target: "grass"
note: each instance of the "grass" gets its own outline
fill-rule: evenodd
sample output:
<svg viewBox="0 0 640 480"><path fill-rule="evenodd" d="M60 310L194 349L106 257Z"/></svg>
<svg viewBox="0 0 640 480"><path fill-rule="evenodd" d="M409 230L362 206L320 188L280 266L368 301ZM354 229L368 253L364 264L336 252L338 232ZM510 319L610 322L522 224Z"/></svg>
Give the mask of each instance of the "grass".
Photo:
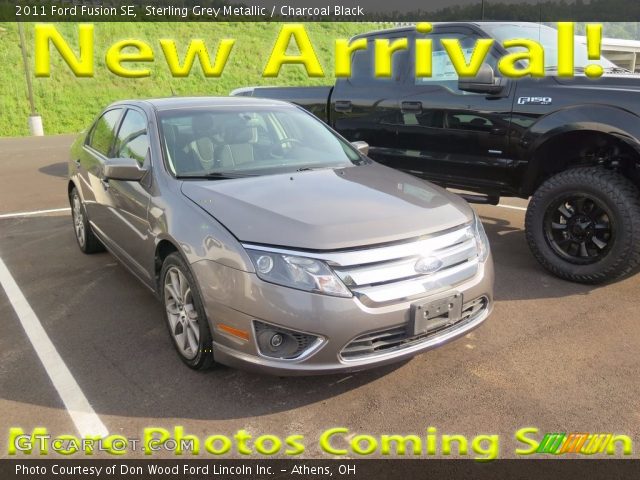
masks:
<svg viewBox="0 0 640 480"><path fill-rule="evenodd" d="M103 107L114 101L127 98L171 97L173 91L177 95L226 95L234 88L253 85L326 85L333 84L334 40L381 27L365 23L306 23L306 29L325 72L326 78L308 78L304 69L298 65L284 65L278 78L262 78L262 71L281 27L279 23L225 23L186 22L182 23L95 23L94 43L95 75L91 78L77 78L52 46L51 49L51 76L47 78L33 78L34 46L34 24L24 24L37 113L42 116L46 134L75 133L85 128ZM17 23L0 23L0 136L20 136L29 134L27 121L30 111L19 41ZM181 59L191 39L204 39L213 58L220 39L233 37L236 41L223 74L218 78L205 78L197 60L188 78L174 78L170 73L159 43L162 38L175 39ZM156 61L139 65L151 69L151 77L139 79L122 78L107 70L104 59L107 50L115 42L131 38L145 41L152 47ZM77 23L61 23L55 25L77 54Z"/></svg>

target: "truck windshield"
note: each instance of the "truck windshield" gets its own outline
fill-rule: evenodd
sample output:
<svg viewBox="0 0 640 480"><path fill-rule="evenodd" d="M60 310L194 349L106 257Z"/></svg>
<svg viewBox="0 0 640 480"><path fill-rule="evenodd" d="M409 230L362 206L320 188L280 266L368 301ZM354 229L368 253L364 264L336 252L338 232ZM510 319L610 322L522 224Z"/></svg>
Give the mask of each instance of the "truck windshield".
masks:
<svg viewBox="0 0 640 480"><path fill-rule="evenodd" d="M243 107L213 106L162 111L158 114L166 164L173 174L182 178L190 177L231 178L248 175L262 175L320 168L335 168L355 165L364 160L354 148L335 134L321 122L310 115L292 107Z"/></svg>
<svg viewBox="0 0 640 480"><path fill-rule="evenodd" d="M556 30L544 25L501 24L497 23L494 25L483 25L484 30L501 43L506 40L522 38L535 41L539 43L543 46L545 55L545 70L556 70L558 65L557 34ZM577 70L583 70L589 64L599 64L606 69L613 69L618 68L612 62L601 56L600 61L589 60L586 44L586 40L576 37L574 45L575 66ZM525 49L517 47L508 49L510 51L521 51Z"/></svg>

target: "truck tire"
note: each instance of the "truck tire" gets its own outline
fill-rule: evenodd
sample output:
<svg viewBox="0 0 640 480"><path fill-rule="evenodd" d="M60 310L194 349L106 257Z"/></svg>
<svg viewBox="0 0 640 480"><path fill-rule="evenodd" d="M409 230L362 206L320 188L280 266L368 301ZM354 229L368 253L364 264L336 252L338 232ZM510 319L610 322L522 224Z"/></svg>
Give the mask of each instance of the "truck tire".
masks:
<svg viewBox="0 0 640 480"><path fill-rule="evenodd" d="M570 169L551 177L540 186L531 199L527 210L525 222L526 238L533 255L544 268L561 278L576 282L594 284L613 280L629 274L640 265L640 193L631 181L615 172L597 167Z"/></svg>

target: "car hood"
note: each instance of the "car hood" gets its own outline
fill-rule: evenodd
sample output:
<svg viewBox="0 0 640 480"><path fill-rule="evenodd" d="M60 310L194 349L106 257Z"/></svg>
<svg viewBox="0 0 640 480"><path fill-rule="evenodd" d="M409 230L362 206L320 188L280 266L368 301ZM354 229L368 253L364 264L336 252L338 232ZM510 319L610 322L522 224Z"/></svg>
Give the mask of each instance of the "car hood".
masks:
<svg viewBox="0 0 640 480"><path fill-rule="evenodd" d="M223 180L191 180L182 182L182 193L220 222L237 238L243 242L312 250L334 250L395 241L437 232L469 222L474 217L471 208L459 197L425 181L378 164L372 164L336 169L327 169Z"/></svg>

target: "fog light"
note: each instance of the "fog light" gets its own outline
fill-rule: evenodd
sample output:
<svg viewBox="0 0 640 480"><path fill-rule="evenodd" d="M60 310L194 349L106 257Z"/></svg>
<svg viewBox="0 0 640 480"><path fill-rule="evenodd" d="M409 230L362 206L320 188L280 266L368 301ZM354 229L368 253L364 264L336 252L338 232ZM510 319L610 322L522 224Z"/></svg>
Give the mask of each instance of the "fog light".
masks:
<svg viewBox="0 0 640 480"><path fill-rule="evenodd" d="M254 321L254 325L257 344L261 354L268 357L284 359L292 359L299 356L316 344L318 337L316 336L283 328L257 321Z"/></svg>
<svg viewBox="0 0 640 480"><path fill-rule="evenodd" d="M276 333L271 337L270 344L272 347L277 348L281 346L284 341L284 339L282 335L278 333Z"/></svg>

